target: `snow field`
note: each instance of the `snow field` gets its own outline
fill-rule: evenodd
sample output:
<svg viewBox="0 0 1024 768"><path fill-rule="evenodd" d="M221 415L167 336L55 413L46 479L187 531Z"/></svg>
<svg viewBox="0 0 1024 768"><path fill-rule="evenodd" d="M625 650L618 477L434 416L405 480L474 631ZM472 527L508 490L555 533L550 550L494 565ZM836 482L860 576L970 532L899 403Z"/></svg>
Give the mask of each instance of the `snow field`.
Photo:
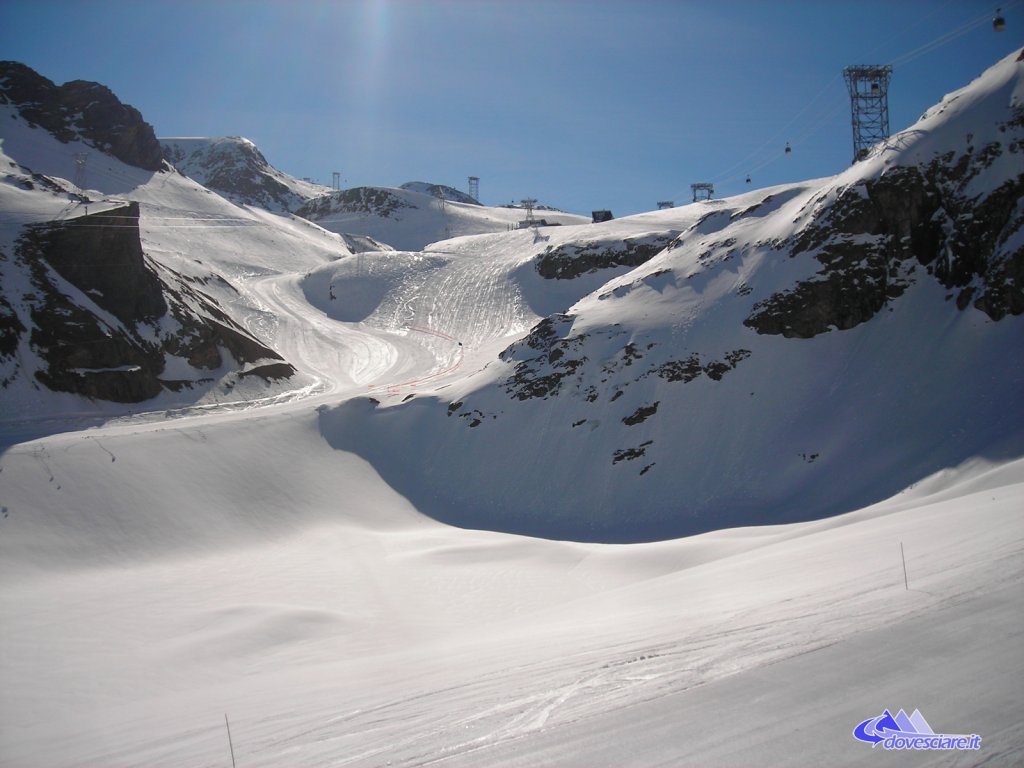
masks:
<svg viewBox="0 0 1024 768"><path fill-rule="evenodd" d="M1024 460L1019 459L1021 362L1019 317L994 325L976 312L953 313L943 290L925 280L862 327L793 343L737 329L750 305L734 298L744 284L765 297L805 273L808 264L755 249L730 262L719 237L735 233L752 242L787 236L816 199L855 177L809 182L602 224L495 233L477 207L446 203L447 223L433 209L372 234L394 246L426 249L353 254L342 238L317 226L232 204L175 174L148 174L90 160L90 188L112 205L119 194L141 201L144 248L154 263L197 279L235 318L301 370L288 387L183 403L163 396L133 414L27 390L6 398L0 436L0 764L16 766L223 766L230 760L223 718L228 713L239 766L1018 765L1024 762L1024 651ZM719 382L658 383L592 407L581 398L520 403L498 386L510 369L495 356L548 314L572 309L575 332L620 329L585 349L596 359L633 340L712 358L744 344L753 354ZM674 513L694 497L735 516L716 520L744 526L640 545L579 543L446 526L429 516L494 527L498 511L529 506L550 534L566 508L627 515L656 500ZM633 270L620 266L560 282L539 278L532 263L549 246L675 230L684 244ZM980 754L888 754L852 739L855 724L888 708L919 708L938 730L982 735ZM3 150L34 170L69 179L78 145L61 145L10 120ZM2 185L4 247L29 218L68 215L67 197L11 184ZM651 491L640 476L613 487L606 453L654 438L657 468L671 477ZM674 420L627 428L621 416L661 398ZM815 517L829 500L844 510L881 499L856 511L812 522L750 527L753 519ZM982 94L986 100L1019 99L1002 64ZM488 413L477 431L446 412L456 399ZM927 155L945 123L938 122L915 149ZM733 215L760 203L764 214L732 224ZM608 391L632 376L610 371ZM947 121L968 101L951 102Z"/></svg>
<svg viewBox="0 0 1024 768"><path fill-rule="evenodd" d="M16 765L217 765L223 760L223 709L230 713L237 757L250 765L372 765L577 763L579 732L588 732L592 750L616 750L620 733L635 751L619 756L646 765L656 753L706 764L664 726L680 696L690 702L705 686L758 685L773 669L824 653L833 688L822 691L818 677L790 679L771 704L757 698L708 727L710 756L730 733L743 733L744 765L777 765L781 729L794 756L856 764L861 746L849 734L858 721L827 717L830 709L854 710L840 690L857 689L864 718L890 703L857 686L873 659L848 658L843 649L885 637L887 686L929 714L947 711L959 727L990 735L996 726L1010 729L1006 747L1019 756L1019 707L992 713L989 702L1011 699L1022 661L1018 645L1024 541L1018 517L1024 495L1024 465L975 465L867 510L815 523L722 531L676 541L630 546L570 544L449 528L421 517L358 460L323 447L310 451L313 420L294 413L287 417L226 416L182 429L121 430L98 441L87 434L50 438L45 452L23 445L3 458L4 485L22 490L7 508L2 603L5 628L3 722L0 753ZM971 618L979 613L995 621L985 636L984 680L944 702L941 688L922 701L918 665L915 631L904 637L899 627L930 621L928 637L944 638L945 661L976 666ZM76 499L74 518L63 529L30 513L32 503L54 507L46 492ZM780 709L817 699L819 724L810 735L779 721ZM156 483L146 464L175 465L189 483ZM905 544L910 591L904 589L898 543ZM614 716L600 739L591 727Z"/></svg>

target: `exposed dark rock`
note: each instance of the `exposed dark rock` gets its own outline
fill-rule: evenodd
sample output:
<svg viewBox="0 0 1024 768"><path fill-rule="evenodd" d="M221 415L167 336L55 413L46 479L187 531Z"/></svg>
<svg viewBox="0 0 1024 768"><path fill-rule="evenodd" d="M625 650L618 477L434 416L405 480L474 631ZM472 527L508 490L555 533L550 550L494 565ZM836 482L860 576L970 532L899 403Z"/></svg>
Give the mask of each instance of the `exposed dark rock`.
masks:
<svg viewBox="0 0 1024 768"><path fill-rule="evenodd" d="M13 357L17 349L20 336L26 330L13 308L4 297L0 295L0 360Z"/></svg>
<svg viewBox="0 0 1024 768"><path fill-rule="evenodd" d="M464 413L459 414L459 418L467 419L469 428L474 428L482 424L486 414L479 410L475 409L474 410Z"/></svg>
<svg viewBox="0 0 1024 768"><path fill-rule="evenodd" d="M572 335L573 316L557 314L546 318L536 325L531 333L502 352L499 357L506 362L516 361L514 373L505 383L506 391L517 399L546 398L560 394L568 381L570 393L589 402L596 402L601 396L601 389L595 384L585 384L589 370L592 378L595 372L587 356L580 354L596 336L611 338L626 333L616 324L610 328ZM702 361L699 354L693 352L687 359L641 363L658 344L652 342L645 344L633 339L600 364L601 384L607 382L609 376L631 368L638 369L633 382L654 374L670 382L681 381L685 383L705 374L712 380L719 380L751 354L749 350L739 349L727 353L723 360ZM623 395L630 382L620 381L604 389L614 388L609 401L613 402Z"/></svg>
<svg viewBox="0 0 1024 768"><path fill-rule="evenodd" d="M745 324L761 333L808 338L832 329L845 330L867 321L908 287L914 262L924 266L946 288L961 288L956 304L961 310L972 304L994 320L1024 313L1024 248L1006 249L1011 237L1024 227L1024 213L1018 203L1024 196L1024 173L980 197L970 192L968 184L1005 152L1023 154L1024 148L1011 142L1005 146L994 142L958 156L950 152L921 167L893 166L878 178L839 190L831 204L818 200L823 212L789 243L791 256L811 251L823 267L816 277L756 303Z"/></svg>
<svg viewBox="0 0 1024 768"><path fill-rule="evenodd" d="M288 210L301 204L287 186L267 172L271 166L253 143L237 137L229 137L226 141L216 142L188 151L172 140L166 140L161 147L165 158L187 175L199 177L198 181L208 188L219 192L235 202L269 208Z"/></svg>
<svg viewBox="0 0 1024 768"><path fill-rule="evenodd" d="M387 218L400 209L416 207L386 189L367 187L358 187L329 194L315 199L295 211L296 215L315 221L317 219L339 212L361 213Z"/></svg>
<svg viewBox="0 0 1024 768"><path fill-rule="evenodd" d="M87 294L100 307L126 323L155 319L166 313L167 305L163 296L161 282L145 261L138 233L139 205L134 202L124 207L76 218L57 226L35 228L34 233L35 246L45 255L47 261L61 276Z"/></svg>
<svg viewBox="0 0 1024 768"><path fill-rule="evenodd" d="M883 307L888 299L898 296L902 291L902 285L889 286L888 270L884 257L878 254L870 255L860 246L853 246L844 253L842 247L833 247L828 255L837 257L832 266L822 272L823 278L799 283L791 290L774 294L770 298L756 304L744 324L763 334L780 334L788 338L809 338L832 329L846 330L869 320Z"/></svg>
<svg viewBox="0 0 1024 768"><path fill-rule="evenodd" d="M289 378L295 374L296 370L291 364L284 362L277 362L258 366L246 371L240 373L238 378L245 378L254 376L269 381Z"/></svg>
<svg viewBox="0 0 1024 768"><path fill-rule="evenodd" d="M671 360L662 364L655 369L656 375L667 381L688 383L701 375L703 371L698 354L694 353L684 360Z"/></svg>
<svg viewBox="0 0 1024 768"><path fill-rule="evenodd" d="M634 448L618 449L614 451L612 464L615 464L624 460L631 461L644 456L646 453L646 448L654 442L649 440Z"/></svg>
<svg viewBox="0 0 1024 768"><path fill-rule="evenodd" d="M749 357L751 353L749 350L739 349L726 354L725 361L713 361L705 365L703 369L706 375L711 379L719 382L727 372L736 368L739 362Z"/></svg>
<svg viewBox="0 0 1024 768"><path fill-rule="evenodd" d="M724 360L712 360L707 363L702 363L699 353L693 353L683 360L670 360L649 370L645 375L654 374L667 381L689 383L703 374L716 381L721 380L726 373L736 368L740 362L750 356L751 352L745 349L737 349L726 354Z"/></svg>
<svg viewBox="0 0 1024 768"><path fill-rule="evenodd" d="M272 166L251 140L237 136L201 138L161 138L161 147L165 157L177 170L236 204L253 206L274 212L293 212L313 199L328 192L326 187L306 181L300 182Z"/></svg>
<svg viewBox="0 0 1024 768"><path fill-rule="evenodd" d="M588 335L584 334L563 338L571 327L574 317L558 314L545 318L525 337L500 353L499 358L506 361L518 359L513 376L505 382L507 392L518 399L545 398L558 393L564 379L573 375L587 360L586 356L576 357L574 352L583 346Z"/></svg>
<svg viewBox="0 0 1024 768"><path fill-rule="evenodd" d="M164 379L165 354L186 358L193 368L211 370L223 366L222 350L227 350L238 364L272 360L245 373L269 379L291 376L295 369L231 321L209 297L192 288L184 278L168 285L147 261L142 250L138 227L138 206L134 204L116 210L28 228L18 240L15 260L28 274L33 291L21 297L31 319L30 344L46 366L33 375L48 388L116 402L138 402L154 397L164 388L176 391L195 383Z"/></svg>
<svg viewBox="0 0 1024 768"><path fill-rule="evenodd" d="M655 400L652 404L638 407L632 414L622 419L623 425L632 426L643 422L649 417L656 413L660 402Z"/></svg>
<svg viewBox="0 0 1024 768"><path fill-rule="evenodd" d="M534 263L538 274L547 279L571 279L590 272L618 266L638 266L648 261L667 246L678 232L663 232L623 240L611 239L593 241L585 243L569 243L558 246L548 246Z"/></svg>
<svg viewBox="0 0 1024 768"><path fill-rule="evenodd" d="M643 356L639 351L634 343L627 344L623 352L623 365L627 366L631 366L634 360L640 360Z"/></svg>
<svg viewBox="0 0 1024 768"><path fill-rule="evenodd" d="M26 121L43 128L64 143L80 138L98 149L130 165L157 172L164 167L162 151L152 128L136 109L119 101L108 88L97 83L78 80L59 86L19 62L3 61L0 65L0 103L14 104Z"/></svg>

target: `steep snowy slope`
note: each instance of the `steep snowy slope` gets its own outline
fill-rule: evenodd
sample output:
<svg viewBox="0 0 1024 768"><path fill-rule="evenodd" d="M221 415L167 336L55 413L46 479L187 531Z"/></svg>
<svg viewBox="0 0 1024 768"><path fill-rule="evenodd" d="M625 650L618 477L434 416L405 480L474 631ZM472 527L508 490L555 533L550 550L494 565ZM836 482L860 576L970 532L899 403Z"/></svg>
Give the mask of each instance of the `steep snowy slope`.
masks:
<svg viewBox="0 0 1024 768"><path fill-rule="evenodd" d="M534 327L528 336L507 346L484 370L410 403L347 402L324 416L324 430L332 444L367 457L389 482L422 510L454 524L570 539L641 540L682 535L724 526L812 519L870 504L932 472L976 456L1003 458L1024 454L1024 360L1019 353L1024 343L1024 100L1020 62L1010 56L839 177L690 206L555 234L548 243L497 236L448 241L430 249L450 260L501 251L527 298L538 278L565 284L617 263L637 229L681 232L650 259L594 291L591 283ZM456 340L471 339L477 323L406 297L402 312Z"/></svg>
<svg viewBox="0 0 1024 768"><path fill-rule="evenodd" d="M104 402L145 403L148 409L204 403L255 401L318 383L301 375L273 349L273 330L259 299L246 290L253 276L300 270L352 254L343 239L304 221L243 210L165 167L151 129L104 88L87 82L74 88L103 97L83 118L74 118L65 102L74 105L78 90L54 86L20 65L6 64L3 92L0 197L0 266L4 275L0 297L0 379L4 389L2 420L27 423L72 414L94 418L127 410ZM109 153L115 151L132 162L158 166L156 170L125 162ZM139 147L152 149L149 164Z"/></svg>
<svg viewBox="0 0 1024 768"><path fill-rule="evenodd" d="M160 139L165 158L179 170L202 185L217 192L233 202L260 207L275 212L293 212L311 200L331 192L329 187L297 179L271 166L252 141L242 137L176 137Z"/></svg>
<svg viewBox="0 0 1024 768"><path fill-rule="evenodd" d="M400 250L417 251L434 242L459 236L506 231L517 226L526 216L521 209L484 207L478 204L449 201L430 193L413 189L374 187L359 187L330 194L312 201L295 212L331 231L367 235ZM545 211L534 215L553 225L579 224L589 221L586 217L557 212Z"/></svg>

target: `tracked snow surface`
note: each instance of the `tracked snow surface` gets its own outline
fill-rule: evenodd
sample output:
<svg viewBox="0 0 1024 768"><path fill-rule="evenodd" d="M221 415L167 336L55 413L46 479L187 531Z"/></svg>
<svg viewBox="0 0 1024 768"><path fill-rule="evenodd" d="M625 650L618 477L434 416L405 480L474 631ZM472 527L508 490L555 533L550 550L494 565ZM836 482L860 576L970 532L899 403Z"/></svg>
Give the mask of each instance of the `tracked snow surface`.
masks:
<svg viewBox="0 0 1024 768"><path fill-rule="evenodd" d="M298 369L287 382L215 382L128 405L51 392L27 375L39 347L25 328L15 349L0 346L7 383L0 396L0 765L21 766L477 766L595 766L1020 765L1024 760L1024 408L1023 303L1024 67L1015 53L841 175L608 222L503 231L520 212L466 205L478 217L510 216L480 233L469 212L453 232L452 204L406 189L387 194L422 207L377 215L371 237L405 250L354 252L339 235L298 216L238 205L172 171L143 171L115 160L84 138L63 141L2 105L3 330L31 324L28 283L13 285L15 243L29 225L86 215L74 179L76 153L87 152L89 213L138 202L142 248L154 271L187 275L239 326ZM981 735L980 751L886 753L852 737L854 727L886 710L920 710L937 732ZM325 206L320 224L342 230L341 197Z"/></svg>

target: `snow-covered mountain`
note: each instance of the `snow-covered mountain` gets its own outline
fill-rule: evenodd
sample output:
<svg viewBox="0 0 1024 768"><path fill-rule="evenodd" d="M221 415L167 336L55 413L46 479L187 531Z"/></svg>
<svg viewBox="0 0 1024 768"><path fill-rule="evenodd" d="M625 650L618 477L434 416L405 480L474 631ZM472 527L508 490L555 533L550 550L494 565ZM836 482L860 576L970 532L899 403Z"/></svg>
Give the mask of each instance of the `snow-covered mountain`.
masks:
<svg viewBox="0 0 1024 768"><path fill-rule="evenodd" d="M520 209L482 206L474 201L460 202L431 191L421 191L420 186L414 183L406 188L360 187L339 191L316 199L296 210L297 214L333 232L366 235L400 250L417 251L432 243L460 236L508 231L521 225L526 213ZM548 225L571 225L589 222L588 218L566 213L545 211L543 218ZM427 190L435 189L437 185L422 185Z"/></svg>
<svg viewBox="0 0 1024 768"><path fill-rule="evenodd" d="M420 509L454 524L570 539L627 540L663 538L753 522L792 522L843 512L884 498L925 475L975 456L1016 456L1024 452L1024 357L1024 122L1022 63L1011 56L837 177L769 189L592 226L548 231L539 242L527 233L458 239L432 246L427 254L453 260L488 251L504 285L545 318L481 369L409 403L349 401L324 416L324 431L338 447L359 452ZM470 328L435 304L428 326L469 344L485 318ZM550 301L552 284L565 297L561 305Z"/></svg>
<svg viewBox="0 0 1024 768"><path fill-rule="evenodd" d="M58 86L25 65L17 62L3 61L0 65L0 103L16 107L18 115L30 126L40 128L62 143L81 142L128 165L154 172L164 168L160 147L150 126L136 109L121 102L107 87L97 83L77 80Z"/></svg>
<svg viewBox="0 0 1024 768"><path fill-rule="evenodd" d="M467 194L449 186L422 182L408 182L398 188L380 187L360 187L338 191L294 178L272 166L252 142L242 137L190 138L160 139L165 158L184 174L235 203L262 208L275 213L294 213L342 236L353 251L401 249L418 251L430 243L462 235L504 231L517 226L526 216L521 209L484 207ZM543 217L548 224L575 224L585 222L586 218L545 209Z"/></svg>
<svg viewBox="0 0 1024 768"><path fill-rule="evenodd" d="M164 157L180 171L204 186L239 204L256 206L274 212L293 212L311 200L331 192L329 187L297 179L273 167L251 141L242 137L176 137L160 139Z"/></svg>
<svg viewBox="0 0 1024 768"><path fill-rule="evenodd" d="M0 234L0 267L3 277L0 293L0 379L4 392L3 418L35 420L63 413L119 413L102 402L147 403L149 408L232 400L247 401L311 384L272 348L271 339L243 309L247 303L233 283L239 275L321 263L352 254L344 240L303 221L244 211L175 172L164 161L151 127L101 85L77 82L58 87L21 64L4 63L0 91L3 131L0 205L6 214ZM279 249L289 241L295 246L287 257Z"/></svg>
<svg viewBox="0 0 1024 768"><path fill-rule="evenodd" d="M1024 760L1024 719L1018 673L1024 622L1024 434L1021 287L1022 67L1015 54L841 175L604 223L484 230L408 251L355 248L309 220L236 203L171 170L147 170L109 155L116 125L85 135L78 113L53 112L57 134L8 103L0 104L1 358L22 370L0 393L0 763L20 766L171 765L453 765L873 765L890 760L852 734L858 723L917 707L937 731L979 735L979 751L900 752L896 763L1018 765ZM165 340L168 331L209 320L244 333L297 369L290 378L253 381L220 341L224 372L132 407L47 390L30 371L54 345L87 355L80 331L102 348ZM362 216L387 235L427 243L462 206L406 190L384 190L410 207ZM480 226L497 210L465 205L464 227ZM389 198L370 191L349 204L390 207ZM205 371L180 358L164 369L199 377ZM520 536L507 530L598 540L589 543ZM611 544L699 530L697 536L645 543Z"/></svg>

